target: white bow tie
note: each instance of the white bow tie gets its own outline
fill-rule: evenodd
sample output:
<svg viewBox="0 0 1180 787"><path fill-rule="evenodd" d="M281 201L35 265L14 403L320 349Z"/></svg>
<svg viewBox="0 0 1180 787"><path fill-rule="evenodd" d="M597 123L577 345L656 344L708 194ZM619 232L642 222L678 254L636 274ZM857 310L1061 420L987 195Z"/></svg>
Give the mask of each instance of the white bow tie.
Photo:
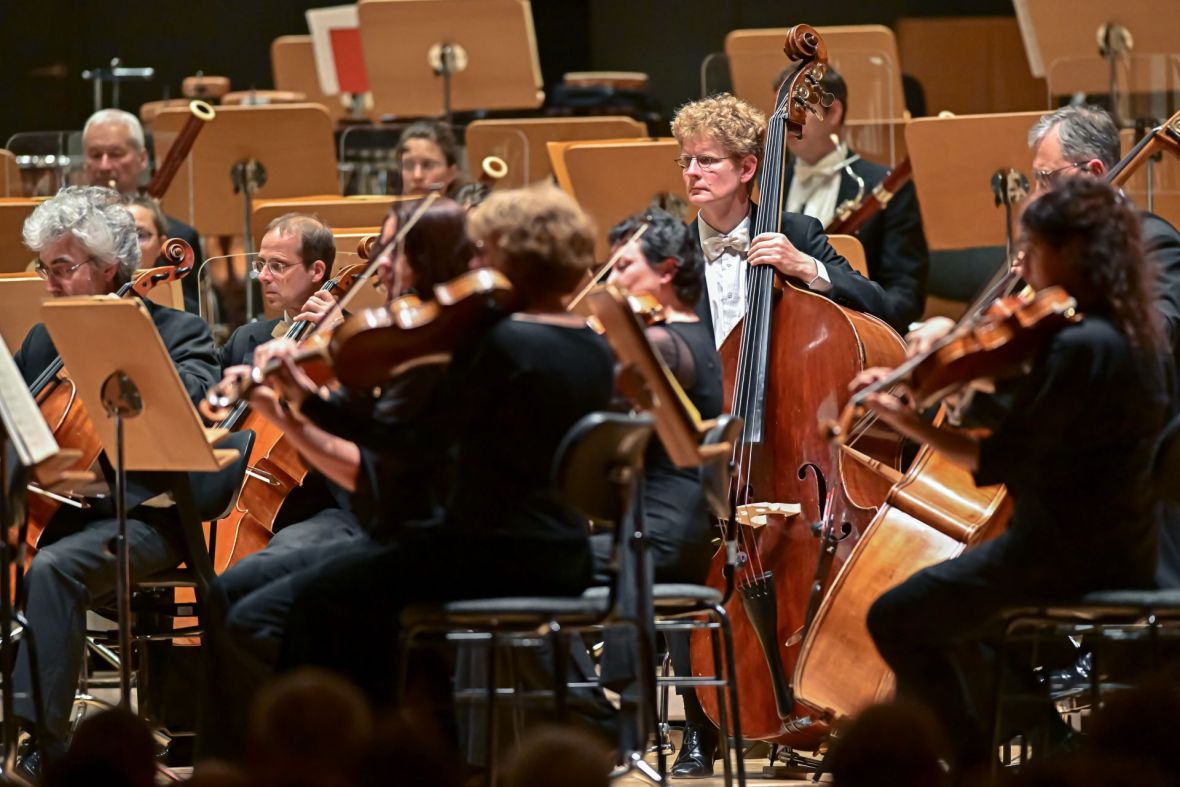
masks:
<svg viewBox="0 0 1180 787"><path fill-rule="evenodd" d="M740 227L728 234L709 237L702 240L702 248L707 260L711 263L721 256L727 248L739 254L748 250L750 243L748 227Z"/></svg>

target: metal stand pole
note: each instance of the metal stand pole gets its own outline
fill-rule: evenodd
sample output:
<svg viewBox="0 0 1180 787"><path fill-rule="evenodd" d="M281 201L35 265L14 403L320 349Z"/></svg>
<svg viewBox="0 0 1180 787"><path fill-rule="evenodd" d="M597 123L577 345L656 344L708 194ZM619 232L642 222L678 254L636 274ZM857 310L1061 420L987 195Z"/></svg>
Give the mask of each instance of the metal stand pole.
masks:
<svg viewBox="0 0 1180 787"><path fill-rule="evenodd" d="M252 228L252 192L267 183L267 173L265 167L255 159L247 159L234 163L230 173L235 193L243 194L244 226L244 248L249 259L257 252L253 245ZM245 278L246 283L245 302L246 322L252 321L258 310L255 295L257 277L251 266L247 263Z"/></svg>
<svg viewBox="0 0 1180 787"><path fill-rule="evenodd" d="M116 474L116 510L118 530L113 544L117 562L116 595L118 618L118 634L120 653L120 707L127 710L131 709L131 674L134 644L131 632L130 579L127 533L126 475L124 448L124 418L139 416L143 409L142 399L135 383L123 371L116 371L105 380L102 389L102 398L107 414L115 418L116 442L115 470Z"/></svg>

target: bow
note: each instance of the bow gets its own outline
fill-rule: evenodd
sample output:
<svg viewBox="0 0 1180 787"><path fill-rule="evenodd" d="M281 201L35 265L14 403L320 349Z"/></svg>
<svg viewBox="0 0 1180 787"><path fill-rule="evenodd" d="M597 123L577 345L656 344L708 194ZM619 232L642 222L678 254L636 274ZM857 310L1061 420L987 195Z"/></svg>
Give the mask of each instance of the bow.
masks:
<svg viewBox="0 0 1180 787"><path fill-rule="evenodd" d="M747 227L741 227L726 235L718 235L702 239L702 249L708 261L712 262L721 256L727 248L739 254L748 250L750 244L749 233Z"/></svg>

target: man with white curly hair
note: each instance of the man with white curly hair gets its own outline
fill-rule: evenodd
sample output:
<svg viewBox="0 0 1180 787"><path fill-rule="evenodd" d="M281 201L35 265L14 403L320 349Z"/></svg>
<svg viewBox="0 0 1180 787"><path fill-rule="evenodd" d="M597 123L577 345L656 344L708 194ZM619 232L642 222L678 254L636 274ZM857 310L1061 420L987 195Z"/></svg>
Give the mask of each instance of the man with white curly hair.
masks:
<svg viewBox="0 0 1180 787"><path fill-rule="evenodd" d="M15 713L32 732L36 723L39 750L22 760L25 771L37 775L41 757L56 757L65 751L73 699L84 657L86 609L111 597L116 583L116 561L108 546L118 530L109 496L95 501L85 511L63 506L43 532L24 584L28 635L32 634L39 657L36 667L42 700L40 712L35 708L32 687L34 676L27 646L19 649L14 680ZM135 221L114 190L97 187L68 187L38 207L23 224L23 243L38 256L34 267L53 297L111 294L128 281L141 262ZM130 569L132 580L176 566L181 559L179 522L167 490L153 473L129 473L127 486ZM198 316L144 302L190 396L196 403L221 376L209 329ZM14 357L18 367L30 386L58 356L46 327L40 323L32 328ZM109 482L114 474L105 457L99 464ZM94 327L97 341L118 339L103 334L101 325Z"/></svg>

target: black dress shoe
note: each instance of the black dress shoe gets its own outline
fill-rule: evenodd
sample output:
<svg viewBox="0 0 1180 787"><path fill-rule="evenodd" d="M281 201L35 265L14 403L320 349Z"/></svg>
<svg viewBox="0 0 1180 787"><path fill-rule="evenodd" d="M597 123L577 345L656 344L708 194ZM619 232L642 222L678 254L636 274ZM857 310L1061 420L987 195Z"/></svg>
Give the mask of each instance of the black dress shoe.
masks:
<svg viewBox="0 0 1180 787"><path fill-rule="evenodd" d="M717 731L711 727L701 727L689 724L685 729L681 748L669 774L675 778L707 778L713 776L718 742Z"/></svg>

